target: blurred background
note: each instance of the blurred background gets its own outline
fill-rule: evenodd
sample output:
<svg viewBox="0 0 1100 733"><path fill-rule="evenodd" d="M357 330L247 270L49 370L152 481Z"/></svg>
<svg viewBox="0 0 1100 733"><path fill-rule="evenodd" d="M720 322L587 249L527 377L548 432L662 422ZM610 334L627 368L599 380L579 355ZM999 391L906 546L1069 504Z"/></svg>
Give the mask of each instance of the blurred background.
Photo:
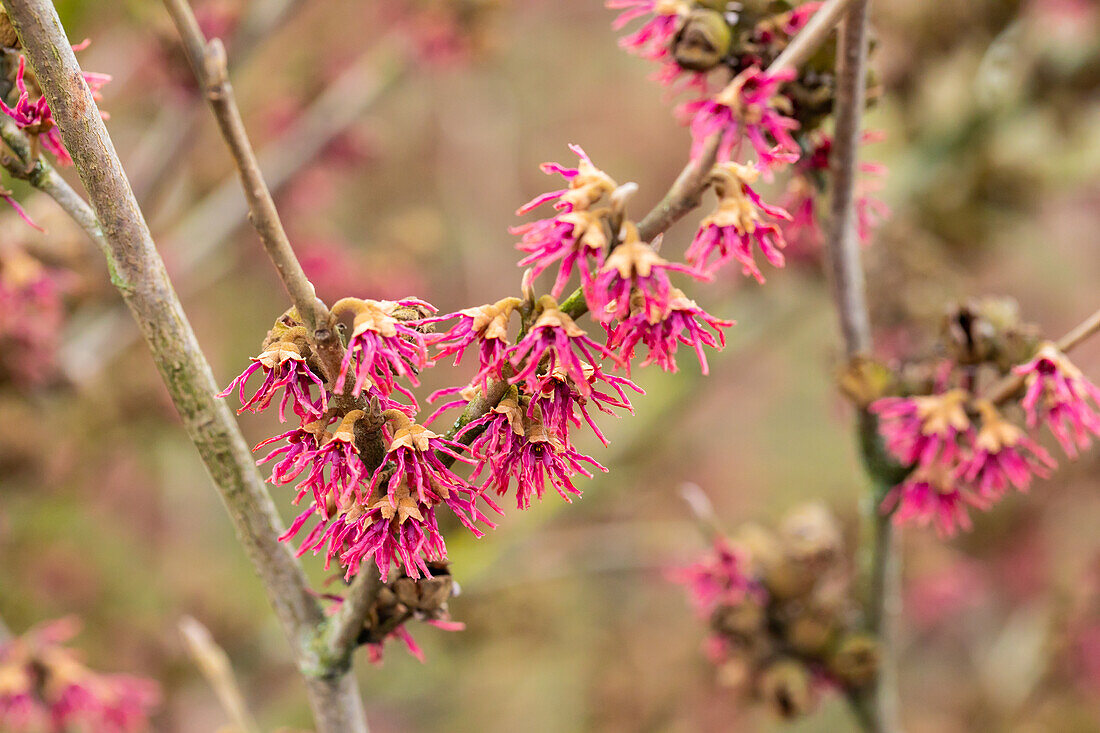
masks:
<svg viewBox="0 0 1100 733"><path fill-rule="evenodd" d="M581 447L612 470L583 484L584 498L569 506L552 495L530 513L512 512L482 541L456 531L447 539L462 594L450 604L465 633L409 626L428 658L423 665L391 644L382 667L360 669L373 731L772 731L789 727L725 691L700 647L706 632L665 570L693 559L705 547L677 490L687 481L703 487L729 529L750 520L772 523L806 500L822 500L841 518L854 548L864 483L855 457L849 410L834 389L839 339L817 253L807 250L761 285L733 273L691 293L708 311L739 322L706 379L688 358L677 375L639 369L635 418L602 420L610 449L584 435ZM600 0L312 0L218 0L196 4L207 32L229 38L239 101L295 244L322 298L421 296L447 312L517 293L520 273L509 227L517 206L557 184L537 170L543 160L572 161L566 143L578 143L617 180L639 182L636 213L656 202L684 163L689 144L647 62L621 52ZM0 247L44 262L52 290L0 329L0 614L14 630L72 612L86 623L77 643L93 668L155 677L166 693L155 729L176 732L217 730L226 717L181 644L176 624L185 613L200 619L224 646L263 729L308 729L310 716L284 640L228 520L94 249L48 201L5 179L50 235L40 235L2 211ZM1100 6L1093 0L902 0L874 3L876 85L882 90L867 125L886 134L864 154L890 168L879 196L894 210L866 253L878 343L886 357L918 351L937 333L946 310L968 296L1011 295L1048 336L1058 336L1099 305L1100 262ZM919 532L906 533L901 671L903 711L908 731L1100 731L1100 453L1093 451L1023 496L1013 496L954 542ZM57 1L71 39L94 41L79 57L85 69L114 75L100 105L200 339L223 385L240 372L287 301L247 222L230 163L159 3ZM788 728L806 732L854 729L843 701L825 698L820 713ZM274 415L241 416L242 428L253 444L277 431ZM1074 355L1083 371L1100 380L1100 342ZM433 369L423 392L464 382L469 374ZM667 251L680 253L693 234L691 217L666 236ZM332 576L305 559L318 587ZM274 489L288 518L290 491Z"/></svg>

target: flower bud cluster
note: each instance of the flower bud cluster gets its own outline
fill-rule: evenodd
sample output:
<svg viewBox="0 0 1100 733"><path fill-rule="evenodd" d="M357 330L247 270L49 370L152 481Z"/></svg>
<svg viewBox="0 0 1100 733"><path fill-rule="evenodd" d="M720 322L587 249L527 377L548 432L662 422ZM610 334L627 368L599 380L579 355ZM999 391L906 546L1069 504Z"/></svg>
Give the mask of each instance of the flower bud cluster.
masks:
<svg viewBox="0 0 1100 733"><path fill-rule="evenodd" d="M851 692L872 683L877 673L879 650L873 638L859 630L859 612L851 582L852 564L835 518L821 505L808 505L792 511L774 530L757 525L746 525L728 537L717 536L710 552L697 563L673 572L673 579L686 585L697 614L708 622L709 634L705 647L723 682L749 698L763 702L784 718L796 718L811 712L822 695L836 689Z"/></svg>

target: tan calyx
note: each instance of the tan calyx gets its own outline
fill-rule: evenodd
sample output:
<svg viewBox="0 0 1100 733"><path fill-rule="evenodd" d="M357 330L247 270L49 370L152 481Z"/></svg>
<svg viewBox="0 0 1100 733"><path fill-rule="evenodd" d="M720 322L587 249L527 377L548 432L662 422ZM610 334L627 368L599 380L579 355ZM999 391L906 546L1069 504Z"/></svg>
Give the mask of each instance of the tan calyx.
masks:
<svg viewBox="0 0 1100 733"><path fill-rule="evenodd" d="M555 363L554 367L547 376L552 380L566 384L575 383L574 379L560 363ZM586 381L591 382L592 377L595 373L595 367L587 362L581 361L582 370L585 377ZM543 394L549 394L551 390L544 390Z"/></svg>
<svg viewBox="0 0 1100 733"><path fill-rule="evenodd" d="M387 521L392 520L396 517L399 525L404 523L410 517L420 522L424 522L424 517L419 508L417 501L411 494L404 481L394 492L395 505L386 493L382 493L379 497L368 504L368 510L378 508L383 519Z"/></svg>
<svg viewBox="0 0 1100 733"><path fill-rule="evenodd" d="M397 303L390 301L365 300L354 298L343 298L335 303L332 308L332 312L338 316L345 313L354 313L353 328L353 337L368 331L374 331L385 337L393 337L397 335L396 327L397 319L393 315L394 310L398 307Z"/></svg>
<svg viewBox="0 0 1100 733"><path fill-rule="evenodd" d="M917 414L922 424L921 430L924 435L945 434L950 429L960 432L965 431L970 425L970 420L966 413L965 406L970 397L967 391L960 389L955 389L939 395L923 396L913 398L916 405Z"/></svg>
<svg viewBox="0 0 1100 733"><path fill-rule="evenodd" d="M636 225L632 222L625 222L622 229L623 234L621 243L608 256L602 270L607 271L615 269L623 279L630 279L634 277L649 277L654 266L664 266L668 262L663 258L649 245L640 240Z"/></svg>
<svg viewBox="0 0 1100 733"><path fill-rule="evenodd" d="M288 359L303 360L300 348L293 342L286 340L282 340L268 346L257 358L257 361L267 369L273 369Z"/></svg>
<svg viewBox="0 0 1100 733"><path fill-rule="evenodd" d="M587 209L605 195L609 195L619 186L613 179L588 161L582 158L578 166L578 175L574 177L570 183L570 188L560 197L562 201L572 204L573 211Z"/></svg>
<svg viewBox="0 0 1100 733"><path fill-rule="evenodd" d="M354 429L355 423L367 415L363 410L352 410L346 414L328 440L337 440L354 445L355 440L354 435Z"/></svg>
<svg viewBox="0 0 1100 733"><path fill-rule="evenodd" d="M949 467L941 463L936 463L920 468L917 478L925 481L938 493L942 495L954 494L957 490L957 483Z"/></svg>
<svg viewBox="0 0 1100 733"><path fill-rule="evenodd" d="M557 219L573 226L577 242L586 249L595 251L604 249L608 244L608 238L602 223L608 212L608 208L602 208L595 210L577 210L559 215Z"/></svg>
<svg viewBox="0 0 1100 733"><path fill-rule="evenodd" d="M988 400L983 399L976 402L975 406L981 418L982 426L977 435L974 446L979 450L983 450L993 454L1014 446L1018 444L1024 434L1022 430L1010 422L1004 419L994 405Z"/></svg>
<svg viewBox="0 0 1100 733"><path fill-rule="evenodd" d="M546 427L543 422L541 411L536 405L533 415L526 420L525 436L528 441L534 443L546 443L556 452L563 450L564 446Z"/></svg>
<svg viewBox="0 0 1100 733"><path fill-rule="evenodd" d="M690 4L684 0L657 0L652 11L655 15L662 16L676 15L681 16L686 15L690 9Z"/></svg>
<svg viewBox="0 0 1100 733"><path fill-rule="evenodd" d="M674 287L670 289L669 305L668 309L669 313L682 310L691 310L698 309L697 303L693 300L687 297L680 289Z"/></svg>
<svg viewBox="0 0 1100 733"><path fill-rule="evenodd" d="M571 338L583 336L587 333L580 328L570 316L560 310L557 302L552 296L544 295L538 300L537 307L540 314L533 325L532 330L544 327L560 328Z"/></svg>
<svg viewBox="0 0 1100 733"><path fill-rule="evenodd" d="M525 419L524 412L513 390L493 408L493 412L504 415L507 419L510 427L514 434L519 435L524 435L524 423Z"/></svg>
<svg viewBox="0 0 1100 733"><path fill-rule="evenodd" d="M430 440L441 436L415 423L406 415L400 411L391 409L382 413L383 417L393 430L393 437L388 450L391 452L402 447L406 447L422 452L430 449Z"/></svg>
<svg viewBox="0 0 1100 733"><path fill-rule="evenodd" d="M485 338L507 340L508 336L507 332L511 314L523 303L519 298L509 297L490 305L485 305L460 311L461 314L472 318L471 328Z"/></svg>
<svg viewBox="0 0 1100 733"><path fill-rule="evenodd" d="M301 428L303 431L313 435L319 444L323 444L332 438L332 434L327 431L326 420L316 420L311 422L303 424Z"/></svg>
<svg viewBox="0 0 1100 733"><path fill-rule="evenodd" d="M1083 374L1053 342L1044 342L1035 354L1035 359L1043 358L1053 362L1058 371L1068 378L1080 378ZM1034 374L1028 376L1034 378Z"/></svg>
<svg viewBox="0 0 1100 733"><path fill-rule="evenodd" d="M13 695L24 691L31 687L33 683L25 665L16 659L10 663L0 666L0 695Z"/></svg>
<svg viewBox="0 0 1100 733"><path fill-rule="evenodd" d="M703 220L702 226L733 227L741 234L753 234L760 217L757 208L744 192L744 186L753 183L759 175L759 171L752 167L730 162L716 165L710 174L709 179L713 184L718 200L715 210Z"/></svg>

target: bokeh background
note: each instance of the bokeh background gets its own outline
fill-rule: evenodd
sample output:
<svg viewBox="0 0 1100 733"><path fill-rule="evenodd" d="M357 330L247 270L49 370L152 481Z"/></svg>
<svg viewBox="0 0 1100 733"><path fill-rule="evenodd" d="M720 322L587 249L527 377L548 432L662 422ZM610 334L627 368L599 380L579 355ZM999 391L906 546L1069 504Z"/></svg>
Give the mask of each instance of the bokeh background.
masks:
<svg viewBox="0 0 1100 733"><path fill-rule="evenodd" d="M739 322L706 379L689 359L677 375L640 370L636 417L604 421L611 448L586 439L584 448L612 470L583 485L584 497L570 506L551 496L531 512L510 514L482 541L457 531L447 540L462 593L451 606L465 633L413 627L427 664L391 645L383 666L360 671L374 731L771 731L787 725L725 691L700 648L705 631L665 572L705 547L677 490L685 481L701 485L730 529L746 521L774 522L803 501L822 500L841 518L854 547L864 483L855 458L848 410L834 388L839 338L816 254L808 251L760 285L732 274L692 293L710 312ZM566 143L579 143L619 181L638 181L637 212L657 201L682 165L689 145L647 63L617 49L608 11L598 0L218 1L197 4L207 31L233 38L234 86L294 241L323 298L422 296L447 312L516 293L519 275L510 227L516 207L551 184L536 167L544 160L570 160ZM40 236L3 212L0 241L49 264L66 296L31 351L5 340L0 361L0 614L16 631L43 619L77 613L86 625L77 642L93 667L154 677L165 690L157 731L215 731L226 718L180 642L177 623L187 613L203 621L226 650L263 729L308 729L310 717L283 639L228 520L93 249L47 201L6 180L50 234ZM972 295L1011 294L1027 318L1055 337L1098 306L1100 277L1100 6L1093 0L893 0L874 3L876 85L882 93L867 123L887 136L864 152L891 170L879 195L894 211L866 253L878 340L888 356L921 349L953 303ZM1100 731L1100 460L1095 451L976 521L975 531L948 542L918 531L906 534L901 671L903 714L909 731ZM238 374L287 302L245 221L226 152L194 88L161 4L145 0L104 3L57 0L73 41L92 38L82 65L115 76L103 93L110 129L219 381ZM815 732L853 729L843 702L826 698L819 713L789 729ZM243 416L240 424L253 443L275 432L274 416ZM1090 344L1074 360L1100 380L1100 344ZM461 383L468 374L437 367L424 390ZM690 222L672 229L664 246L677 253L693 236ZM311 557L305 562L319 587L331 576ZM269 33L258 10L287 11ZM275 489L288 517L290 492Z"/></svg>

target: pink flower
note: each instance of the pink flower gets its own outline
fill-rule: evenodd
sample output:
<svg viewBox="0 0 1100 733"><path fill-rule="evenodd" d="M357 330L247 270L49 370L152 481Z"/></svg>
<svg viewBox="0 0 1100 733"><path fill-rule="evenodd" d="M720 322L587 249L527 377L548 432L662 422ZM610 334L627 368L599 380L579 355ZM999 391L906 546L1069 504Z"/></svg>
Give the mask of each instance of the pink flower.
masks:
<svg viewBox="0 0 1100 733"><path fill-rule="evenodd" d="M158 686L150 680L123 675L99 674L85 667L74 652L63 645L77 632L79 625L74 619L66 618L31 629L22 636L0 644L0 728L6 731L87 730L99 733L128 733L149 729L149 713L159 703L160 693Z"/></svg>
<svg viewBox="0 0 1100 733"><path fill-rule="evenodd" d="M396 382L396 377L406 377L413 386L419 386L418 371L430 365L425 334L409 323L435 311L433 307L423 301L411 298L399 301L380 301L346 298L333 305L333 314L350 312L355 314L353 328L335 387L337 393L342 392L348 375L353 373L355 380L352 394L360 394L368 380L387 398L395 391L407 396L415 405L415 399L410 391ZM402 319L396 318L398 313L409 317Z"/></svg>
<svg viewBox="0 0 1100 733"><path fill-rule="evenodd" d="M982 498L991 501L999 500L1012 485L1022 492L1028 490L1033 475L1045 478L1056 464L1050 454L1016 426L1002 418L994 406L985 399L976 404L983 423L974 441L972 455L965 459L959 467L957 476L971 485Z"/></svg>
<svg viewBox="0 0 1100 733"><path fill-rule="evenodd" d="M619 40L619 46L649 60L663 60L669 56L669 46L690 9L690 4L681 0L608 0L606 4L607 8L623 10L612 24L613 30L620 30L632 21L643 16L652 15L639 30Z"/></svg>
<svg viewBox="0 0 1100 733"><path fill-rule="evenodd" d="M799 128L798 122L780 112L780 107L789 107L789 101L778 93L780 86L796 77L794 70L787 70L771 76L754 66L742 72L724 89L714 97L686 103L680 109L680 115L689 120L693 139L692 159L700 158L706 140L715 134L721 136L717 160L724 162L733 160L739 152L743 137L747 138L765 168L775 168L798 160L801 150L790 132Z"/></svg>
<svg viewBox="0 0 1100 733"><path fill-rule="evenodd" d="M279 478L288 478L292 480L309 468L309 472L298 487L297 504L306 494L311 494L322 520L326 520L339 508L347 506L358 497L360 486L367 469L360 459L355 443L355 424L366 416L362 409L348 412L334 432L320 437L320 446L299 452L295 460L295 468L284 473L278 473L279 467L285 464L278 464L272 478L274 483ZM311 443L308 439L301 441L298 445Z"/></svg>
<svg viewBox="0 0 1100 733"><path fill-rule="evenodd" d="M1034 428L1042 422L1049 428L1069 457L1076 458L1079 449L1086 449L1091 443L1091 437L1100 436L1100 389L1085 377L1054 344L1046 343L1030 363L1015 368L1014 372L1025 377L1026 393L1021 403L1025 411L1028 426Z"/></svg>
<svg viewBox="0 0 1100 733"><path fill-rule="evenodd" d="M508 328L512 313L523 303L517 297L503 299L493 304L463 310L455 313L422 320L420 325L440 322L458 318L458 323L449 330L443 333L430 335L427 340L429 345L441 347L435 358L440 359L455 356L454 367L459 365L467 349L474 343L478 344L479 370L472 383L480 384L486 391L488 378L503 379L503 368L506 363L505 354L509 346Z"/></svg>
<svg viewBox="0 0 1100 733"><path fill-rule="evenodd" d="M783 267L785 262L782 252L785 242L782 232L776 224L763 221L761 214L773 220L791 220L791 216L786 210L766 204L750 185L761 175L757 168L730 162L715 166L711 176L718 199L717 209L702 221L701 226L686 254L686 260L701 271L711 274L729 260L738 260L745 275L751 275L762 283L765 279L756 264L753 252L754 243L758 246L768 261L776 267ZM711 263L707 262L716 252L718 257Z"/></svg>
<svg viewBox="0 0 1100 733"><path fill-rule="evenodd" d="M675 570L670 575L672 580L687 586L695 609L701 617L710 617L717 608L724 606L735 606L757 589L749 573L747 551L735 545L725 538L720 536L715 538L712 550L701 560L689 566Z"/></svg>
<svg viewBox="0 0 1100 733"><path fill-rule="evenodd" d="M238 409L238 414L247 410L256 413L266 410L280 389L283 393L278 413L281 423L286 421L285 411L289 401L292 405L294 413L303 419L319 418L326 410L327 400L323 382L310 368L299 347L293 341L283 340L270 345L259 356L251 358L252 364L216 396L226 398L236 387L242 407ZM265 380L251 397L245 398L245 385L252 375L262 370ZM320 396L315 399L311 396L311 386L316 386Z"/></svg>
<svg viewBox="0 0 1100 733"><path fill-rule="evenodd" d="M543 383L543 390L531 399L527 414L532 418L540 410L544 422L562 442L569 442L569 426L580 427L584 421L604 445L610 444L587 410L589 402L603 413L615 415L613 408L623 409L633 414L633 408L624 390L630 389L644 396L644 391L627 378L601 373L597 379L595 368L585 364L585 371L588 376L589 395L583 396L572 378L559 367L551 371ZM600 382L607 384L616 394L602 391Z"/></svg>
<svg viewBox="0 0 1100 733"><path fill-rule="evenodd" d="M253 451L274 443L286 440L285 444L274 449L257 462L258 466L279 459L273 467L269 482L276 485L287 485L296 479L309 465L309 458L320 446L320 440L325 434L325 423L318 421L267 439L256 445Z"/></svg>
<svg viewBox="0 0 1100 733"><path fill-rule="evenodd" d="M678 370L675 355L680 344L692 347L696 352L703 375L708 374L709 370L703 346L720 349L725 347L725 336L721 329L734 326L736 322L719 319L707 313L679 290L672 289L668 313L658 322L651 324L643 310L638 309L628 318L608 329L608 348L621 355L626 362L629 371L629 361L633 358L638 344L643 343L649 351L641 366L656 364L666 371L674 372ZM704 324L714 331L713 335L705 329Z"/></svg>
<svg viewBox="0 0 1100 733"><path fill-rule="evenodd" d="M480 434L471 444L471 450L481 462L472 477L476 479L488 467L489 473L482 486L482 491L492 487L500 497L506 494L515 480L517 507L522 510L530 508L533 495L542 500L548 481L567 502L581 494L571 480L577 474L590 478L594 475L584 467L585 462L598 470L606 472L605 468L593 459L579 453L550 433L542 422L537 410L530 418L515 399L506 397L494 410L466 427L463 432L481 430Z"/></svg>
<svg viewBox="0 0 1100 733"><path fill-rule="evenodd" d="M783 31L788 35L793 37L799 33L806 25L812 17L821 7L824 2L807 2L790 11L786 22L783 27Z"/></svg>
<svg viewBox="0 0 1100 733"><path fill-rule="evenodd" d="M947 470L939 466L919 468L904 481L889 491L884 499L880 508L884 514L892 513L892 521L899 525L911 524L923 527L933 524L941 537L954 536L960 529L969 530L973 526L968 511L968 506L984 510L989 508L988 502L964 488L960 487Z"/></svg>
<svg viewBox="0 0 1100 733"><path fill-rule="evenodd" d="M611 359L617 363L621 360L606 347L590 339L583 330L578 327L571 317L560 310L556 301L550 296L542 296L536 306L537 318L526 335L507 352L508 359L518 372L509 381L514 384L522 383L528 393L539 393L549 374L558 366L576 383L582 394L587 397L591 391L585 372L586 363L591 366L597 362L596 355Z"/></svg>
<svg viewBox="0 0 1100 733"><path fill-rule="evenodd" d="M636 226L631 221L623 225L621 241L612 251L585 292L587 302L595 320L606 323L614 319L622 320L630 316L632 309L637 308L644 312L651 323L660 320L668 311L672 288L668 273L673 271L687 274L699 279L706 277L684 265L671 263L659 256L653 248L640 240Z"/></svg>
<svg viewBox="0 0 1100 733"><path fill-rule="evenodd" d="M602 198L612 193L618 185L607 174L595 167L591 160L579 146L571 145L571 149L581 158L577 168L569 169L553 163L543 163L542 170L547 173L558 173L568 181L570 187L540 195L516 211L519 216L525 214L545 203L554 202L554 208L561 212L553 217L513 227L510 232L522 238L517 248L528 254L518 263L522 267L530 267L534 278L558 262L558 272L551 292L556 297L561 294L574 270L579 267L582 278L589 278L589 258L595 259L597 267L603 263L603 254L608 242L604 222L607 209L589 210Z"/></svg>
<svg viewBox="0 0 1100 733"><path fill-rule="evenodd" d="M972 431L965 407L970 397L966 391L957 389L936 395L903 398L899 397L882 398L871 404L870 411L879 416L878 428L890 453L905 465L919 464L923 466L939 465L952 467L961 455L958 439Z"/></svg>

